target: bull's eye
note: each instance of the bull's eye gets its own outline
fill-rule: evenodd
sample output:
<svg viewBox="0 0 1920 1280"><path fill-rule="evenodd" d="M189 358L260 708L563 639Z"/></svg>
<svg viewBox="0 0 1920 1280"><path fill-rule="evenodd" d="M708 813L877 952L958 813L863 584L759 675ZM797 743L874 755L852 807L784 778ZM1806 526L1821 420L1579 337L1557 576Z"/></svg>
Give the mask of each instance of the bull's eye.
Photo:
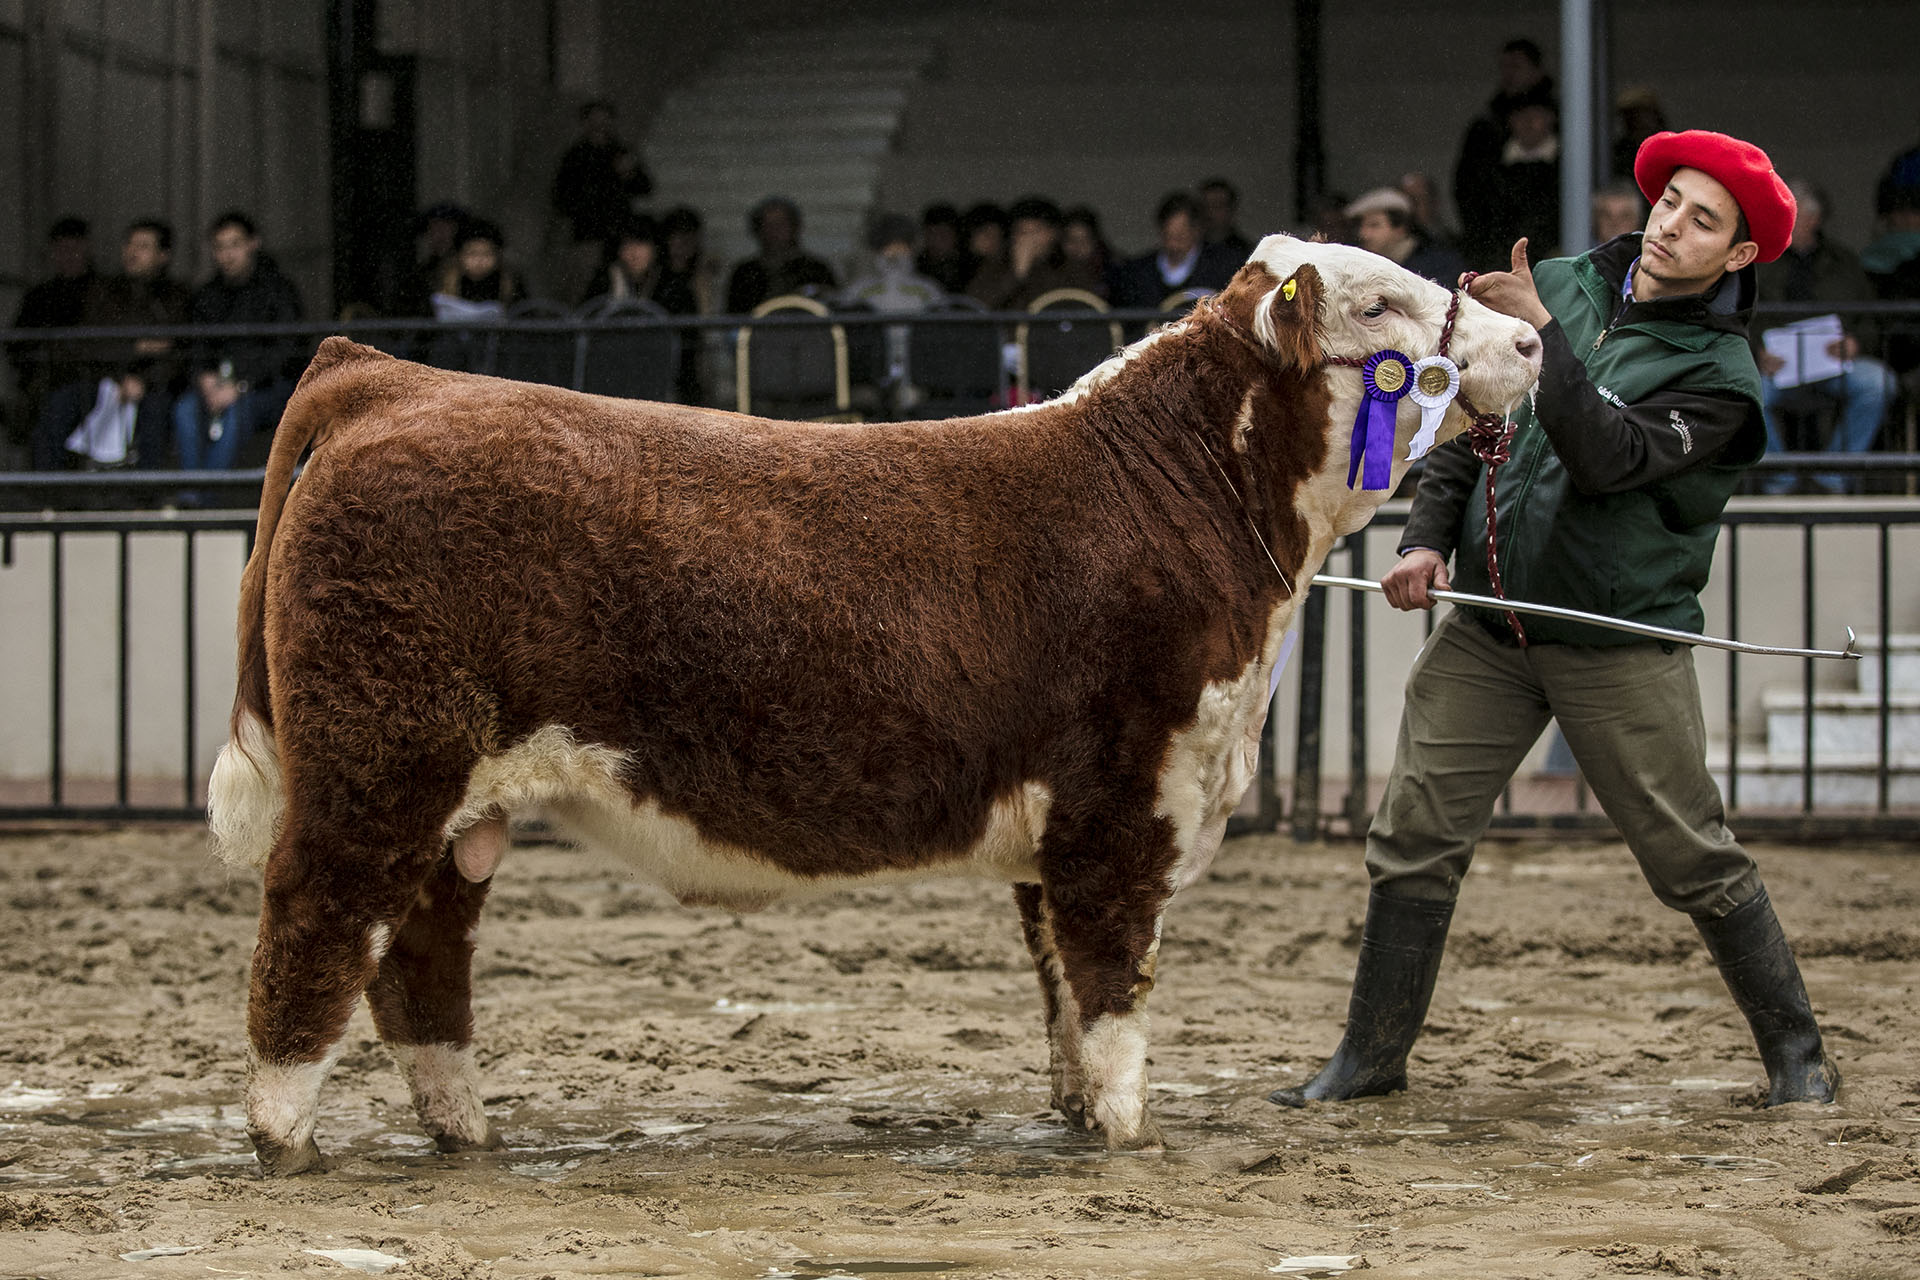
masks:
<svg viewBox="0 0 1920 1280"><path fill-rule="evenodd" d="M1368 318L1378 318L1384 315L1388 308L1385 300L1377 300L1361 313Z"/></svg>

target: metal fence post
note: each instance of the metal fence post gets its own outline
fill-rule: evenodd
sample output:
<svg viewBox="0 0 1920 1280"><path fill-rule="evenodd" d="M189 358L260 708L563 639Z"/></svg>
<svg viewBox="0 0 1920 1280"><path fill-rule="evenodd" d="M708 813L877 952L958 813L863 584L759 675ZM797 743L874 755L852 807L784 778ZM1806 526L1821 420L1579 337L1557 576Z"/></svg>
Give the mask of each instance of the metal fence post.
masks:
<svg viewBox="0 0 1920 1280"><path fill-rule="evenodd" d="M1302 621L1301 671L1297 717L1293 803L1290 832L1295 841L1318 840L1321 822L1320 807L1326 616L1326 590L1308 592Z"/></svg>

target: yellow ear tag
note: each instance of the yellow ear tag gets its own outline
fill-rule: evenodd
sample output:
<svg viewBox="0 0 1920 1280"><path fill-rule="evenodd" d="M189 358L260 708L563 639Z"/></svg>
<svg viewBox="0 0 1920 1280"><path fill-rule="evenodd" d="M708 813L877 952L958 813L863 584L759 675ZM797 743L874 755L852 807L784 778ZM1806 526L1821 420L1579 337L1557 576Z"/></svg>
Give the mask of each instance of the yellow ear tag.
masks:
<svg viewBox="0 0 1920 1280"><path fill-rule="evenodd" d="M1290 303L1296 297L1297 287L1295 279L1289 278L1281 287L1282 298Z"/></svg>

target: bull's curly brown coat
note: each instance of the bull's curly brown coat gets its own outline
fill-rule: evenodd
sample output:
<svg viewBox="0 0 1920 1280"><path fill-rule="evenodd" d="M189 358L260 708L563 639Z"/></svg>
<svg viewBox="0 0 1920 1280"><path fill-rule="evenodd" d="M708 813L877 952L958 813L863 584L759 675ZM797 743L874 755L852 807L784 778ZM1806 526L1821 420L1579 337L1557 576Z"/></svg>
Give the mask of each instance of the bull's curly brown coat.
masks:
<svg viewBox="0 0 1920 1280"><path fill-rule="evenodd" d="M1295 493L1328 463L1329 390L1320 364L1319 275L1301 265L1286 301L1257 262L1175 332L1141 346L1061 402L981 419L885 425L794 424L700 409L626 402L423 368L332 337L307 369L275 440L242 596L235 743L269 728L286 804L269 855L247 1026L256 1070L306 1070L314 1093L362 992L392 1045L468 1045L471 936L487 887L458 873L447 829L479 765L553 726L616 759L623 792L720 846L806 881L953 864L984 839L997 807L1037 784L1048 799L1029 888L1016 891L1056 1033L1056 1101L1080 1119L1086 1085L1059 1047L1144 996L1180 849L1156 799L1170 747L1207 691L1256 667L1310 552ZM312 1164L310 1106L302 1129L250 1092L250 1130L270 1171ZM419 1105L446 1147L492 1140L482 1118L463 1128ZM1117 1139L1136 1146L1158 1135L1143 1122Z"/></svg>

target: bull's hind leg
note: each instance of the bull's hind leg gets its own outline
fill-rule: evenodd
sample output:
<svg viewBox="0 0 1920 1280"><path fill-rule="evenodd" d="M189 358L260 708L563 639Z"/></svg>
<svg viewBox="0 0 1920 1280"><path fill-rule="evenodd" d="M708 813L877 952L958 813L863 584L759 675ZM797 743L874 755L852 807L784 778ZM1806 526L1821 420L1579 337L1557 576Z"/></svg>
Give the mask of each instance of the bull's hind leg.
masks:
<svg viewBox="0 0 1920 1280"><path fill-rule="evenodd" d="M1079 1078L1084 1099L1084 1124L1103 1133L1110 1150L1141 1150L1163 1146L1161 1134L1147 1107L1146 1055L1149 1029L1144 1000L1153 985L1161 913L1171 893L1164 877L1149 869L1154 859L1139 859L1139 847L1115 848L1113 832L1084 850L1043 849L1044 905L1060 967L1077 1012Z"/></svg>
<svg viewBox="0 0 1920 1280"><path fill-rule="evenodd" d="M470 879L453 856L441 860L420 888L368 988L367 997L377 1029L404 1076L424 1130L444 1152L501 1146L484 1112L479 1080L472 1058L471 965L474 932L491 881Z"/></svg>
<svg viewBox="0 0 1920 1280"><path fill-rule="evenodd" d="M441 846L438 831L430 844L370 844L355 835L316 837L291 814L266 867L259 939L253 956L248 1014L249 1056L247 1128L264 1170L271 1175L297 1174L321 1164L313 1134L320 1090L344 1046L344 1031L354 1006L373 980L392 940Z"/></svg>
<svg viewBox="0 0 1920 1280"><path fill-rule="evenodd" d="M1049 1050L1052 1103L1075 1127L1085 1127L1085 1094L1081 1078L1079 1010L1071 988L1066 982L1040 885L1034 884L1015 884L1013 893L1021 915L1023 933L1041 988Z"/></svg>

